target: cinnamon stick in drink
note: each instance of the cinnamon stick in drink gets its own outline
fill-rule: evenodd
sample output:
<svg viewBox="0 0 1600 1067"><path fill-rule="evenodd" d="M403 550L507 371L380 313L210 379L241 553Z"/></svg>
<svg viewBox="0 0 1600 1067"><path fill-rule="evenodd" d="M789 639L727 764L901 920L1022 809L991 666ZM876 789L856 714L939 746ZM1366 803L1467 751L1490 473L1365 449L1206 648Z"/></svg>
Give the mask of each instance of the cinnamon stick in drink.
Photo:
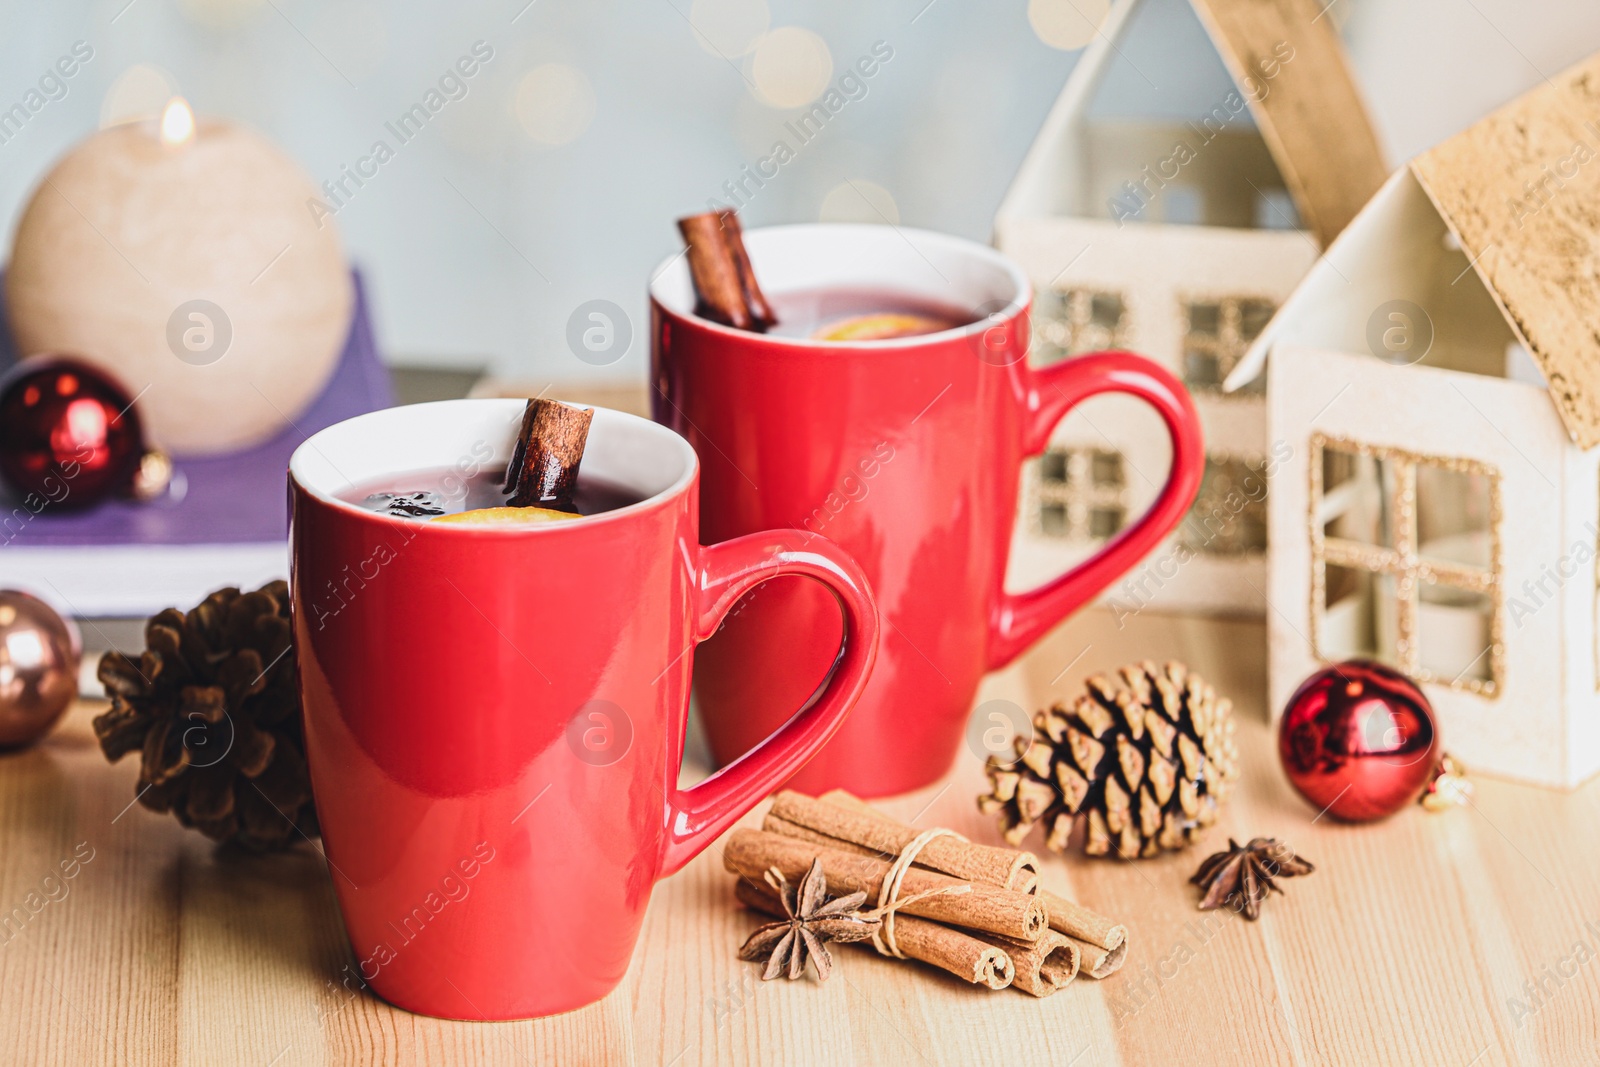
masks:
<svg viewBox="0 0 1600 1067"><path fill-rule="evenodd" d="M1014 968L1008 951L963 931L909 915L898 915L896 919L895 933L897 946L905 956L940 968L966 981L998 990L1011 984ZM775 892L742 876L736 883L736 896L748 907L780 919L787 917ZM871 942L856 942L870 948Z"/></svg>
<svg viewBox="0 0 1600 1067"><path fill-rule="evenodd" d="M592 408L577 408L551 400L530 399L526 406L507 472L505 486L510 496L507 504L511 507L535 507L572 513L577 511L573 501L578 474L594 412Z"/></svg>
<svg viewBox="0 0 1600 1067"><path fill-rule="evenodd" d="M760 288L743 241L742 226L735 210L724 209L717 212L729 250L734 258L745 299L745 303L760 330L764 331L777 323L777 318Z"/></svg>
<svg viewBox="0 0 1600 1067"><path fill-rule="evenodd" d="M696 314L734 328L763 333L777 323L777 319L760 288L742 241L742 230L735 211L724 209L678 219L678 226L687 246L688 264L697 299Z"/></svg>
<svg viewBox="0 0 1600 1067"><path fill-rule="evenodd" d="M898 823L843 791L834 791L819 799L786 790L776 795L768 815L827 836L895 857L924 831ZM1030 892L1036 891L1039 876L1037 858L1031 853L975 843L951 834L930 838L917 853L914 863L963 879Z"/></svg>
<svg viewBox="0 0 1600 1067"><path fill-rule="evenodd" d="M1003 934L1027 941L1037 940L1048 928L1048 914L1040 898L991 885L977 884L914 866L908 869L900 885L900 897L907 898L933 890L946 890L904 905L904 913L982 931ZM847 892L866 891L869 902L875 903L892 863L877 857L844 851L758 830L740 829L731 834L724 850L725 868L752 881L761 881L769 868L776 867L792 882L802 878L814 859L821 858L830 884Z"/></svg>

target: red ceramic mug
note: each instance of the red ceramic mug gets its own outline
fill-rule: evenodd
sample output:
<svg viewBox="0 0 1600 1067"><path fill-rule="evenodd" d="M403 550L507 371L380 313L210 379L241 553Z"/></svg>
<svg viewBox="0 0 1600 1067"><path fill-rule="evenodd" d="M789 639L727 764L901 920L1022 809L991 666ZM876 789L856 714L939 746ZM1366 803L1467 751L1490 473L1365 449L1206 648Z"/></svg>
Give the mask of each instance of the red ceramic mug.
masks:
<svg viewBox="0 0 1600 1067"><path fill-rule="evenodd" d="M800 225L750 231L745 240L756 275L781 316L806 293L883 291L972 312L972 324L929 335L867 343L829 342L733 330L696 316L687 265L680 256L659 270L651 284L653 415L688 438L701 458L702 535L713 541L779 525L821 531L852 553L872 583L884 624L876 669L848 724L791 783L808 792L844 787L864 796L894 794L932 783L949 770L984 671L1001 667L1138 561L1179 521L1198 490L1204 458L1196 410L1180 383L1155 363L1121 351L1086 355L1037 371L1026 364L1031 290L1021 270L993 249L953 237L890 226ZM1055 424L1086 398L1111 391L1133 394L1158 410L1173 441L1173 463L1166 485L1147 513L1090 559L1036 590L1013 596L1003 589L1022 460L1043 451ZM746 600L700 653L695 682L699 710L716 758L726 761L779 723L822 682L841 631L833 605L796 582L774 582Z"/></svg>
<svg viewBox="0 0 1600 1067"><path fill-rule="evenodd" d="M344 501L341 495L399 474L454 468L461 476L506 464L524 401L462 400L389 409L340 423L309 438L290 459L293 612L311 777L326 854L360 979L400 1008L455 1019L511 1019L558 1013L602 998L624 976L654 881L675 871L806 761L838 728L867 678L878 638L875 610L859 567L826 538L794 530L762 532L702 548L697 533L697 457L682 437L643 418L597 409L581 471L641 497L637 503L577 520L510 529L393 519ZM677 788L694 650L744 592L775 575L807 575L841 607L848 636L826 692L714 776L686 790Z"/></svg>

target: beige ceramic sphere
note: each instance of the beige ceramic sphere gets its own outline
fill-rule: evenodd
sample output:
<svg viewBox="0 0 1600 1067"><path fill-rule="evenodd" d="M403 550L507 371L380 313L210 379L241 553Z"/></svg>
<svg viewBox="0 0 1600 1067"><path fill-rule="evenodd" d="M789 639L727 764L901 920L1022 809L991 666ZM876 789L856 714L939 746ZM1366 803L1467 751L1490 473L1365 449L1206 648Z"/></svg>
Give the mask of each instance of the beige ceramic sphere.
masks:
<svg viewBox="0 0 1600 1067"><path fill-rule="evenodd" d="M41 183L21 218L5 280L11 327L22 354L72 353L111 372L137 399L150 442L180 455L218 454L249 447L279 433L321 393L333 371L350 327L353 286L336 231L309 179L268 140L236 125L202 120L192 136L176 145L163 142L157 122L130 123L100 131L70 152Z"/></svg>

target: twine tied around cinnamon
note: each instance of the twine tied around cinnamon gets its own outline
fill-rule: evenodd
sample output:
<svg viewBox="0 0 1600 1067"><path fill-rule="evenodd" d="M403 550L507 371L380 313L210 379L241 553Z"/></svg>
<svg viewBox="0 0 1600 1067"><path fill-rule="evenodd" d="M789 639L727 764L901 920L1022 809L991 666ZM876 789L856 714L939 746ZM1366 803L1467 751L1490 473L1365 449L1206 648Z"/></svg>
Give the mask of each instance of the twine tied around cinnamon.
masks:
<svg viewBox="0 0 1600 1067"><path fill-rule="evenodd" d="M932 840L945 835L964 840L960 835L949 829L936 827L919 834L903 847L885 875L879 889L877 906L871 914L882 919L878 930L872 935L872 943L879 954L902 959L906 958L895 940L895 913L901 907L930 896L941 894L960 895L971 891L971 884L936 888L904 898L899 897L901 883L920 852Z"/></svg>
<svg viewBox="0 0 1600 1067"><path fill-rule="evenodd" d="M877 907L856 915L863 920L881 920L871 939L874 947L882 955L903 959L908 958L900 949L895 937L894 916L899 909L929 897L939 895L962 895L973 891L970 883L938 887L900 898L901 883L922 849L933 839L946 835L962 840L967 840L949 829L933 828L918 835L906 844L891 864L880 885ZM764 882L782 897L786 881L779 867L771 867L763 873Z"/></svg>

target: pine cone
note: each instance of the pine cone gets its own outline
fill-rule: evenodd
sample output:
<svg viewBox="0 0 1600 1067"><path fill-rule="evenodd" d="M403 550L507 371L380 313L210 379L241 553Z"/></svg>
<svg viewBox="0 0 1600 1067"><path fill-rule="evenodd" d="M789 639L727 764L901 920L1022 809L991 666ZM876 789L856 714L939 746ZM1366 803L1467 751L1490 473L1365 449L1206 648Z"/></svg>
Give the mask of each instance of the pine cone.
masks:
<svg viewBox="0 0 1600 1067"><path fill-rule="evenodd" d="M1210 686L1180 663L1170 661L1164 670L1149 662L1125 667L1119 672L1128 689L1117 689L1101 674L1087 679L1088 694L1079 697L1069 711L1061 703L1034 715L1035 737L1015 740L1019 758L1008 763L991 756L987 767L992 792L978 799L980 811L1000 814L1005 840L1015 847L1038 822L1048 828L1046 847L1063 852L1079 817L1087 819L1086 854L1152 857L1163 849L1183 849L1216 819L1217 809L1238 777L1231 701L1218 698Z"/></svg>
<svg viewBox="0 0 1600 1067"><path fill-rule="evenodd" d="M187 614L170 608L147 621L145 651L135 659L114 651L103 656L97 671L113 706L92 724L105 756L113 762L136 749L142 755L137 800L152 811L171 811L181 823L219 841L235 840L256 852L280 849L319 833L306 765L286 582L276 581L248 594L232 587L214 592Z"/></svg>

